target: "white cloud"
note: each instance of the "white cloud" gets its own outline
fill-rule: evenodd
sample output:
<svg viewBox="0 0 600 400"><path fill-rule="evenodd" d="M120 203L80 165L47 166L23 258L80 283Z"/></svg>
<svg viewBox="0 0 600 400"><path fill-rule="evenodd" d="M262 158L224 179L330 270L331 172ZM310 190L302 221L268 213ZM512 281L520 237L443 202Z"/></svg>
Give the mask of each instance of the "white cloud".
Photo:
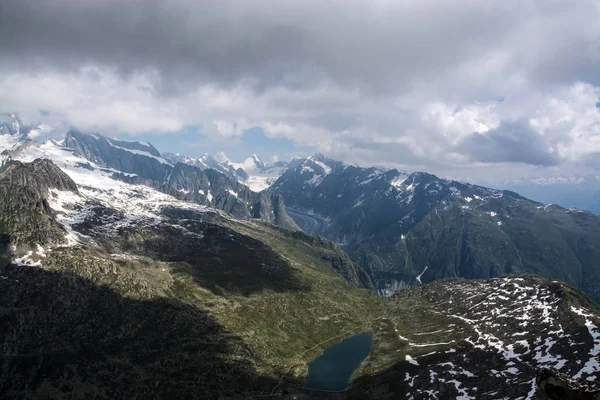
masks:
<svg viewBox="0 0 600 400"><path fill-rule="evenodd" d="M600 152L600 110L595 106L600 96L600 44L599 3L593 0L580 0L577 7L567 0L535 0L517 5L513 2L472 0L465 1L347 2L247 2L223 1L208 14L203 2L176 1L169 5L137 5L125 8L93 0L86 7L61 1L41 7L23 0L7 11L20 23L0 20L0 46L7 50L0 57L0 111L19 111L23 115L33 115L40 110L51 110L51 122L110 133L168 134L188 126L202 126L201 133L210 137L239 138L248 128L261 127L270 138L286 138L349 162L395 166L463 176L537 171L538 165L574 165ZM39 29L45 34L29 34Z"/></svg>

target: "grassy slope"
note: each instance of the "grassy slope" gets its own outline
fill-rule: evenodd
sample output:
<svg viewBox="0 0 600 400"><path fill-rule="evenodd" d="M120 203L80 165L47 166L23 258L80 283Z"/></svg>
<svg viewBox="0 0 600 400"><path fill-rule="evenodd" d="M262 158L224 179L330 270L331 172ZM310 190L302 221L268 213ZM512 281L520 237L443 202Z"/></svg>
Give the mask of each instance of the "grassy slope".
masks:
<svg viewBox="0 0 600 400"><path fill-rule="evenodd" d="M385 299L375 296L367 289L360 289L336 274L323 258L323 253L340 252L337 248L324 247L284 234L278 228L256 221L243 222L217 218L218 224L187 224L189 231L205 232L206 236L217 237L239 234L230 242L197 242L195 246L207 250L183 255L179 249L173 251L179 254L177 259L163 253L164 249L154 249L149 243L172 239L171 246L194 247L196 238L189 236L178 236L178 231L169 232L137 231L121 235L125 239L105 244L107 251L67 249L54 251L43 263L48 269L72 273L93 280L100 285L108 285L129 297L139 299L176 298L207 312L226 330L240 336L250 349L251 354L242 356L251 359L257 372L264 375L278 376L289 372L292 376L306 374L306 362L313 358L326 347L356 332L371 328L371 321L383 314ZM283 278L278 277L283 273L270 271L260 278L274 282L249 282L262 271L249 271L248 275L239 275L235 269L238 262L242 268L253 268L258 264L277 264L280 270L290 270ZM210 271L219 268L216 274L228 277L226 282L211 280L211 276L198 271ZM281 291L277 279L286 279ZM251 287L249 291L239 290L243 286Z"/></svg>
<svg viewBox="0 0 600 400"><path fill-rule="evenodd" d="M314 241L282 233L281 229L256 221L241 222L208 214L197 221L179 221L179 228L168 224L140 229L123 230L117 235L101 242L101 248L56 248L42 262L46 271L72 275L84 279L95 287L109 288L128 300L138 302L175 301L194 306L189 311L198 310L217 325L220 333L213 339L220 343L226 337L235 337L235 343L214 357L226 360L225 366L217 365L223 373L214 378L217 386L232 365L242 365L241 371L251 369L253 374L277 382L280 376L286 376L293 382L299 382L306 374L306 363L328 346L356 332L370 329L374 334L374 349L353 378L359 382L359 389L370 385L382 371L392 370L409 354L415 358L433 351L453 348L454 344L419 348L411 347L403 337L419 340L415 333L440 331L427 336L427 343L459 341L464 335L464 330L447 331L448 326L458 321L441 314L443 305L433 294L444 289L444 282L437 282L422 288L413 288L391 299L378 297L347 282L332 270L322 255L340 251L326 242ZM192 322L192 328L183 323L183 328L192 333L197 331L196 339L184 338L192 347L204 352L202 345L194 342L205 331ZM168 329L177 336L181 329L163 324L158 318L156 330ZM181 358L185 364L186 350L177 346L170 357ZM586 300L578 291L568 291L575 304ZM194 316L185 311L183 321L205 320L204 316ZM144 311L156 319L161 313L157 311ZM112 314L98 316L110 320ZM267 391L274 384L266 382ZM175 309L187 310L182 304Z"/></svg>

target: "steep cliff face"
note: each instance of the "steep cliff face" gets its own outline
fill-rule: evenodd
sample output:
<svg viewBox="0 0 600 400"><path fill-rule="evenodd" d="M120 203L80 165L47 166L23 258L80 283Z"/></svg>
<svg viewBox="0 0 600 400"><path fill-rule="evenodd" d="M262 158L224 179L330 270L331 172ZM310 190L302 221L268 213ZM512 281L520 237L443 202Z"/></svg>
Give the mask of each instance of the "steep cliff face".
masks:
<svg viewBox="0 0 600 400"><path fill-rule="evenodd" d="M49 204L50 190L53 189L78 193L77 185L63 172L49 160L37 160L32 163L22 163L14 160L6 163L0 171L0 235L5 235L5 239L14 245L26 243L36 243L43 244L63 241L65 232L62 226L56 222Z"/></svg>
<svg viewBox="0 0 600 400"><path fill-rule="evenodd" d="M78 192L77 186L73 180L59 168L50 159L38 159L30 163L22 163L18 161L9 161L0 171L0 182L5 184L26 187L35 192L38 197L43 198L47 197L49 189L56 189L64 191Z"/></svg>
<svg viewBox="0 0 600 400"><path fill-rule="evenodd" d="M203 170L186 164L178 163L174 167L172 172L167 181L168 185L183 194L184 199L195 202L199 204L209 205L215 208L228 212L238 218L247 219L251 218L251 206L256 200L257 195L248 188L230 179L223 174L215 170L209 169Z"/></svg>
<svg viewBox="0 0 600 400"><path fill-rule="evenodd" d="M294 220L288 214L285 208L284 200L281 195L261 192L257 197L252 210L253 217L269 222L273 224L289 230L295 231L300 229Z"/></svg>
<svg viewBox="0 0 600 400"><path fill-rule="evenodd" d="M74 154L82 157L99 165L117 170L126 173L135 174L143 178L155 180L161 182L167 177L172 167L170 163L161 157L160 153L150 143L129 142L110 139L101 135L86 134L75 131L69 131L66 136L64 141L64 145L72 149Z"/></svg>
<svg viewBox="0 0 600 400"><path fill-rule="evenodd" d="M2 163L3 158L16 148L31 140L30 138L30 134L38 129L37 127L24 124L16 113L12 113L10 114L0 114L0 166Z"/></svg>

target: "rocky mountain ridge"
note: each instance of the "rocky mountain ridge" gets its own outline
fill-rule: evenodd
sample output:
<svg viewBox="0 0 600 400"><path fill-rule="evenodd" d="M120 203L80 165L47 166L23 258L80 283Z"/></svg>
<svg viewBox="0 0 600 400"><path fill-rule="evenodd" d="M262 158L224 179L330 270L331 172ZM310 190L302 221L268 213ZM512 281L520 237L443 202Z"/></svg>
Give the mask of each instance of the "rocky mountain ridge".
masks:
<svg viewBox="0 0 600 400"><path fill-rule="evenodd" d="M268 190L282 195L292 215L303 228L324 236L341 245L369 274L381 294L389 293L408 284L419 284L446 277L487 278L509 273L535 273L553 279L560 279L582 289L596 300L600 299L600 217L587 212L534 202L513 192L491 189L469 184L441 179L431 174L349 166L317 154L290 167Z"/></svg>
<svg viewBox="0 0 600 400"><path fill-rule="evenodd" d="M216 170L241 183L245 181L249 178L248 174L241 168L235 168L234 166L227 163L217 161L214 157L207 153L200 157L195 159L178 153L163 153L162 155L174 165L177 163L181 163L194 166L203 170L210 169Z"/></svg>
<svg viewBox="0 0 600 400"><path fill-rule="evenodd" d="M219 160L207 153L201 157L196 159L181 154L165 153L162 155L173 163L179 162L197 167L201 169L213 169L223 173L229 177L247 186L252 190L256 192L260 192L268 188L288 167L288 163L284 161L277 161L269 163L265 163L255 154L253 154L245 160L240 163L231 162L223 153L220 153Z"/></svg>
<svg viewBox="0 0 600 400"><path fill-rule="evenodd" d="M70 130L63 142L47 141L42 144L35 142L21 142L7 153L9 158L21 159L31 161L36 158L47 158L53 160L62 167L67 167L77 174L107 176L134 185L145 185L180 199L230 212L235 217L244 219L259 218L291 230L299 229L293 220L287 214L281 198L277 195L264 194L253 192L244 185L213 169L204 169L181 163L171 165L151 144L144 142L126 142L108 138L98 134L86 134Z"/></svg>

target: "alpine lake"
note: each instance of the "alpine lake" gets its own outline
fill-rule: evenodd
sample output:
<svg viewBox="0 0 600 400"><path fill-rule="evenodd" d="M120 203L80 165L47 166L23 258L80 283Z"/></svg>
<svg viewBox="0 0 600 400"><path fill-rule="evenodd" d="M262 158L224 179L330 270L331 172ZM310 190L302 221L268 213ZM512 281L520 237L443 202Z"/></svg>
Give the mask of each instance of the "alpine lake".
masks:
<svg viewBox="0 0 600 400"><path fill-rule="evenodd" d="M308 363L308 377L303 387L309 389L327 391L343 391L347 389L349 381L353 373L360 365L370 352L372 347L372 334L369 332L362 332L335 344L325 349L323 353Z"/></svg>

